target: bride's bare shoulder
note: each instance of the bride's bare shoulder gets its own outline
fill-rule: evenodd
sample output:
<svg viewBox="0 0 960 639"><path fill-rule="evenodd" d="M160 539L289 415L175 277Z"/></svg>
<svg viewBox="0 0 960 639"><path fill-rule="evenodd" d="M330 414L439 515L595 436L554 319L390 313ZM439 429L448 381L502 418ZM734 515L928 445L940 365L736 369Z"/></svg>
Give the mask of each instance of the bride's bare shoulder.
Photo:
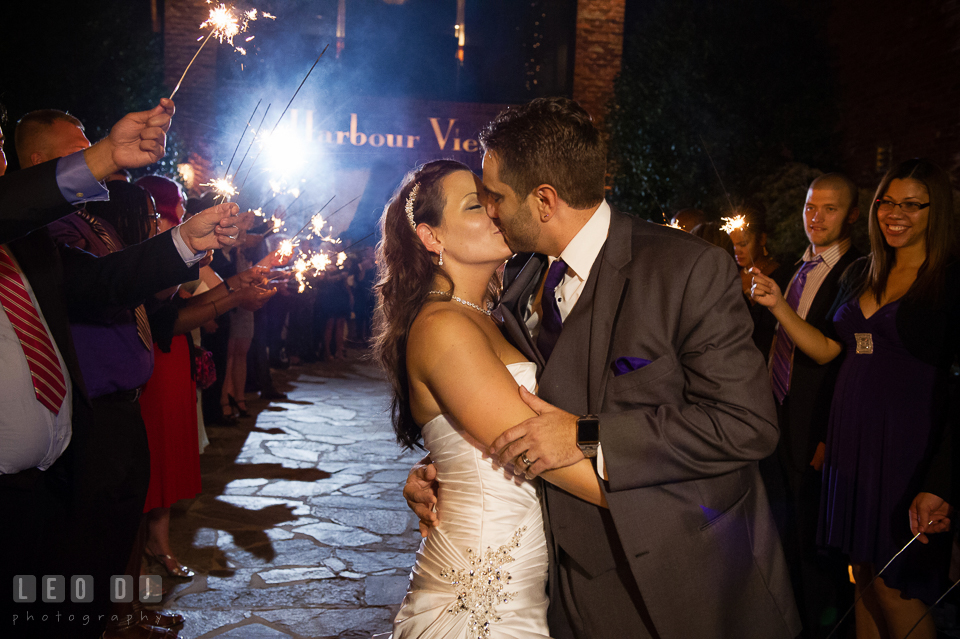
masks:
<svg viewBox="0 0 960 639"><path fill-rule="evenodd" d="M447 302L427 303L414 320L409 333L407 349L409 359L429 359L451 348L462 350L473 350L477 348L490 349L488 336L475 320Z"/></svg>

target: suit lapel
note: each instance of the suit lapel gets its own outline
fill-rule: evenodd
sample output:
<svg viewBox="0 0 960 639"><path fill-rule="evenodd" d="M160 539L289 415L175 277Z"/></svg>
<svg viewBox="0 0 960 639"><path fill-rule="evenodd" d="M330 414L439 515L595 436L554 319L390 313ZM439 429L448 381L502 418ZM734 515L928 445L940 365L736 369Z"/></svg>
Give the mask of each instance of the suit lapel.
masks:
<svg viewBox="0 0 960 639"><path fill-rule="evenodd" d="M598 259L600 269L594 268L591 277L596 279L595 290L592 302L592 329L589 336L590 349L588 387L588 411L595 413L600 411L610 366L611 346L628 281L621 271L632 259L632 224L629 218L613 209L608 239Z"/></svg>
<svg viewBox="0 0 960 639"><path fill-rule="evenodd" d="M506 288L501 300L499 310L505 333L509 341L531 361L537 364L537 373L538 379L543 372L545 363L530 334L523 317L530 298L534 294L543 274L543 270L547 257L539 254L517 255L509 262L505 270Z"/></svg>
<svg viewBox="0 0 960 639"><path fill-rule="evenodd" d="M832 318L824 319L834 303L837 289L837 283L848 266L860 256L859 252L852 246L840 258L824 279L816 293L806 316L807 321L818 327L825 321L832 322Z"/></svg>

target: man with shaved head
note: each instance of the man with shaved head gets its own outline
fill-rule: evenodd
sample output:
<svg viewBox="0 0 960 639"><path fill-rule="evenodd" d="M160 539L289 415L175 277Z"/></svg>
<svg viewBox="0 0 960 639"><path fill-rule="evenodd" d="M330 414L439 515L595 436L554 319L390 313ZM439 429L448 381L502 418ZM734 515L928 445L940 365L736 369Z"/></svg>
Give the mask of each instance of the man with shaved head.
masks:
<svg viewBox="0 0 960 639"><path fill-rule="evenodd" d="M65 112L52 109L46 109L31 112L21 118L15 132L15 145L21 167L33 166L49 160L57 159L90 147L90 141L85 137L83 124L75 117Z"/></svg>
<svg viewBox="0 0 960 639"><path fill-rule="evenodd" d="M776 453L761 465L792 577L795 595L804 626L803 637L824 637L849 603L851 590L844 559L821 554L815 544L820 498L821 475L827 421L836 374L843 356L826 365L819 365L796 348L783 330L778 328L770 360L770 374L776 400L781 434ZM784 296L799 316L823 332L832 323L830 311L837 293L842 272L862 254L851 246L851 228L859 215L857 186L846 175L831 173L816 178L808 189L802 213L804 230L810 242Z"/></svg>

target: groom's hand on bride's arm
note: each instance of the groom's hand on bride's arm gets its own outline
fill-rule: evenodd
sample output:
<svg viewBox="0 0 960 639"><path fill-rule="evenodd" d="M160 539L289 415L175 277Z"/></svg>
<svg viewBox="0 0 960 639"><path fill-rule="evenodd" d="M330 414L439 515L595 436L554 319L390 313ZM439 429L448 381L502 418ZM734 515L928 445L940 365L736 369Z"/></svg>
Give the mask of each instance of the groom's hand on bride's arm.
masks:
<svg viewBox="0 0 960 639"><path fill-rule="evenodd" d="M408 506L419 518L419 529L422 537L427 537L431 528L436 527L439 523L438 516L434 509L437 501L438 485L436 479L437 472L429 457L425 457L411 469L403 491Z"/></svg>
<svg viewBox="0 0 960 639"><path fill-rule="evenodd" d="M522 474L531 479L548 470L570 466L585 458L576 444L577 436L577 416L562 410L542 400L521 386L520 393L522 400L538 414L503 432L491 445L490 454L498 456L501 467L513 463L515 474ZM528 467L523 460L523 454L531 462Z"/></svg>

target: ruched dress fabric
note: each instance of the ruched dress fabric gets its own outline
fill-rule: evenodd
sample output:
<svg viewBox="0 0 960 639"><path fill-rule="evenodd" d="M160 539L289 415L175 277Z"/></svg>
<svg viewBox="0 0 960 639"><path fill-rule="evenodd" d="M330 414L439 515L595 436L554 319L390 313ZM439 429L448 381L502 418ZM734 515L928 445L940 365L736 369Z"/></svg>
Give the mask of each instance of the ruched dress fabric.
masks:
<svg viewBox="0 0 960 639"><path fill-rule="evenodd" d="M492 460L484 457L484 447L445 415L440 415L422 427L424 442L438 471L439 491L437 510L441 524L422 542L411 574L409 589L393 625L393 639L429 638L458 639L542 639L549 636L546 618L548 603L546 592L548 558L537 482L515 477L510 469L495 469ZM536 364L524 362L507 366L517 382L534 392Z"/></svg>

